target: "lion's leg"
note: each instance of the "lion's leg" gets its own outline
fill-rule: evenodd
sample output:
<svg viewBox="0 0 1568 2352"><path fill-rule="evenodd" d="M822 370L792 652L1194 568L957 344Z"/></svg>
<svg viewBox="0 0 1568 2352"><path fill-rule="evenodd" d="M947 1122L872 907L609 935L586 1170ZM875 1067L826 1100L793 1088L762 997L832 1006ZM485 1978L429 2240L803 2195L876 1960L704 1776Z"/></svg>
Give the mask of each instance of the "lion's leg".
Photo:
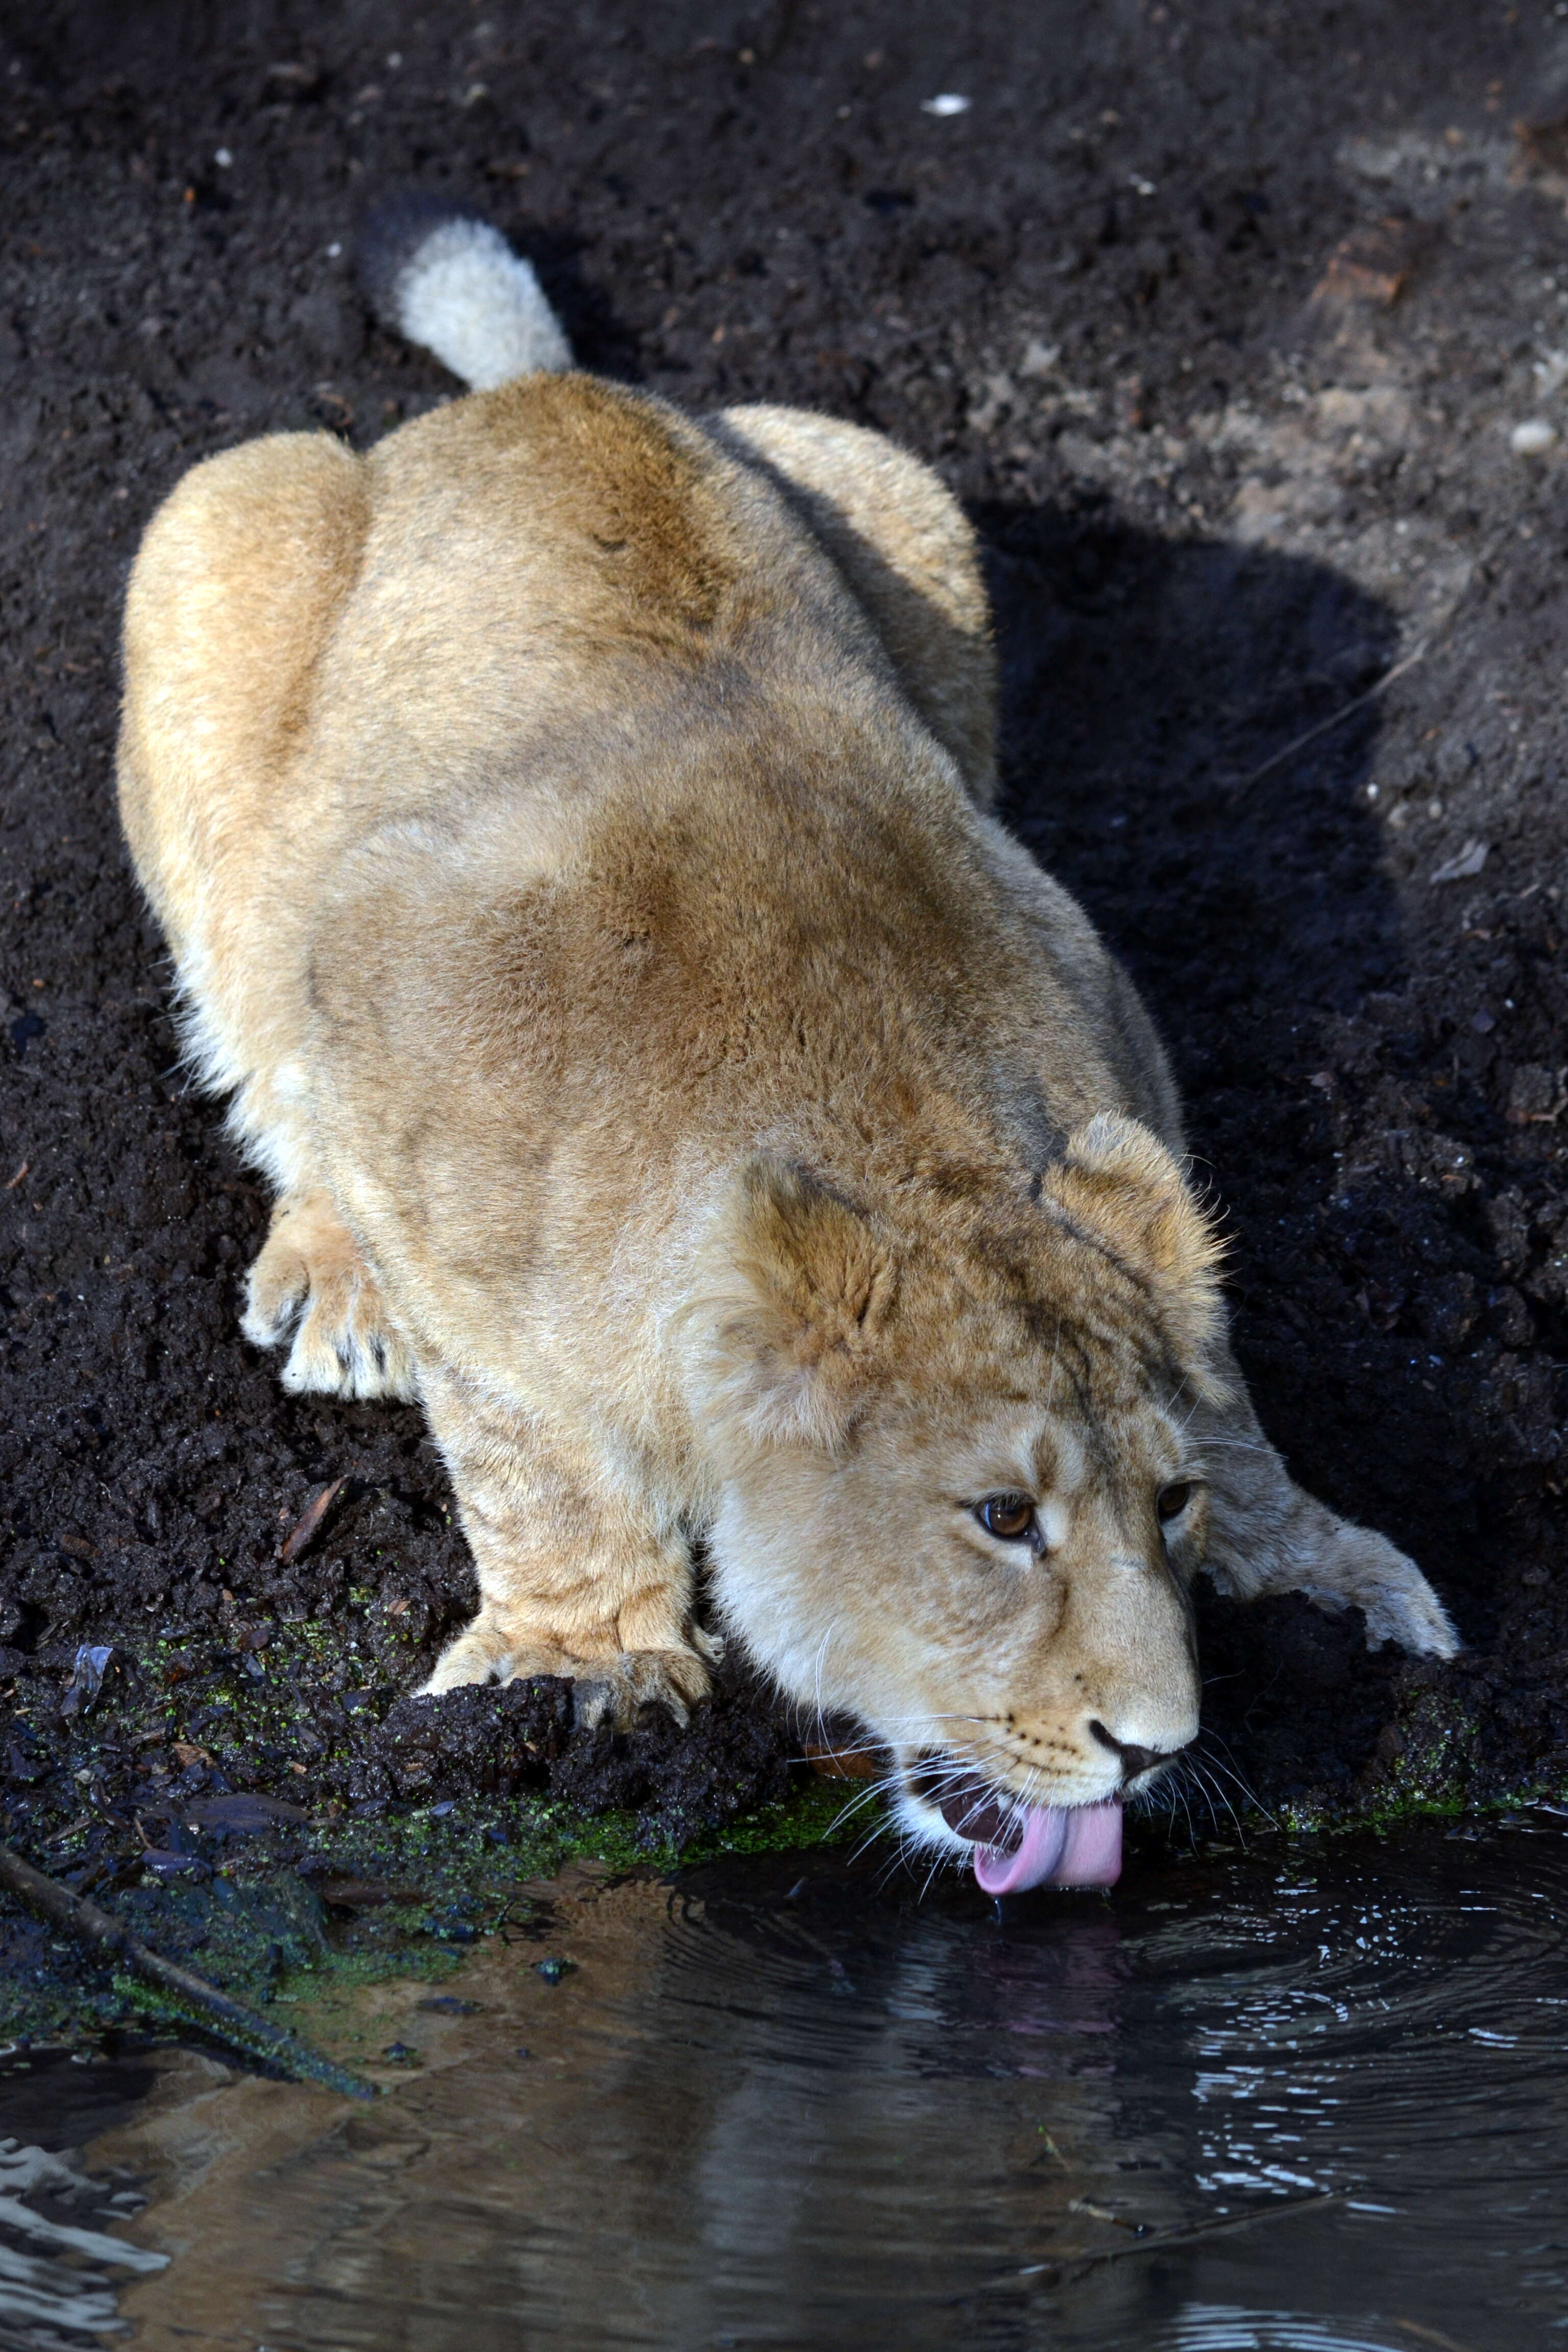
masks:
<svg viewBox="0 0 1568 2352"><path fill-rule="evenodd" d="M1229 1360L1224 1367L1231 1396L1225 1408L1201 1407L1193 1418L1210 1478L1207 1570L1220 1590L1244 1600L1292 1590L1331 1610L1355 1605L1364 1612L1369 1646L1392 1641L1407 1649L1446 1657L1455 1655L1459 1643L1447 1613L1420 1570L1385 1538L1340 1517L1294 1484L1258 1423L1238 1369Z"/></svg>
<svg viewBox="0 0 1568 2352"><path fill-rule="evenodd" d="M282 1261L300 1261L298 1209L321 1181L312 1132L309 1045L309 942L332 787L308 755L314 679L321 651L355 576L369 511L362 462L324 436L293 435L251 443L195 467L175 488L148 528L129 585L125 626L125 702L119 751L120 807L139 877L165 930L175 962L187 1051L205 1085L232 1096L231 1129L285 1195L258 1277L263 1291L288 1292ZM321 1267L342 1247L321 1241Z"/></svg>
<svg viewBox="0 0 1568 2352"><path fill-rule="evenodd" d="M997 791L994 750L996 677L990 611L974 532L959 503L931 469L879 433L814 413L761 404L730 409L717 420L723 437L777 478L838 568L879 638L905 692L940 742L954 758L975 803L989 810Z"/></svg>
<svg viewBox="0 0 1568 2352"><path fill-rule="evenodd" d="M629 1725L643 1703L660 1703L680 1720L707 1692L720 1645L691 1625L692 1574L689 1549L675 1528L661 1529L637 1498L612 1483L600 1465L542 1431L536 1417L493 1402L454 1372L440 1369L425 1375L425 1402L448 1465L479 1576L482 1604L474 1622L447 1646L425 1688L434 1694L466 1684L547 1675L570 1676L576 1685L579 1720Z"/></svg>
<svg viewBox="0 0 1568 2352"><path fill-rule="evenodd" d="M292 1343L281 1377L285 1389L365 1399L414 1399L418 1393L416 1362L408 1342L391 1322L374 1275L326 1191L285 1193L274 1209L267 1242L251 1269L243 1329L254 1344L268 1348Z"/></svg>

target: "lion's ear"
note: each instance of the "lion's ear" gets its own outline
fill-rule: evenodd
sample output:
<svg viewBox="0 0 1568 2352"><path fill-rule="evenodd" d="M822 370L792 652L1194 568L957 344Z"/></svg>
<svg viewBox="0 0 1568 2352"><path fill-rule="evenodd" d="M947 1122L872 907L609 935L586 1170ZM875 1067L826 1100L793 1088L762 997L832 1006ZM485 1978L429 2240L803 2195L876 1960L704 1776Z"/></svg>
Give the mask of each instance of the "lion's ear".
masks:
<svg viewBox="0 0 1568 2352"><path fill-rule="evenodd" d="M843 1443L875 1342L892 1304L897 1281L891 1253L861 1213L814 1174L770 1155L759 1155L741 1169L708 1243L685 1322L694 1345L694 1368L709 1412L752 1443L837 1450Z"/></svg>
<svg viewBox="0 0 1568 2352"><path fill-rule="evenodd" d="M1177 1162L1152 1131L1131 1118L1103 1112L1069 1135L1063 1156L1043 1179L1043 1198L1068 1220L1107 1247L1150 1290L1158 1317L1184 1363L1198 1367L1219 1334L1221 1324L1219 1272L1225 1246L1185 1181Z"/></svg>

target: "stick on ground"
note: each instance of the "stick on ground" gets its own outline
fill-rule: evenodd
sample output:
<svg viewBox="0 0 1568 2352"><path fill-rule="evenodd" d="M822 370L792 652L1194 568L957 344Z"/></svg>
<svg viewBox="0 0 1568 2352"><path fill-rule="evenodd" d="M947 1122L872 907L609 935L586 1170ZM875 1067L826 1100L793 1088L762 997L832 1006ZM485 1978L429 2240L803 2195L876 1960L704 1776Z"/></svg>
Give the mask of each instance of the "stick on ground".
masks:
<svg viewBox="0 0 1568 2352"><path fill-rule="evenodd" d="M1327 732L1377 698L1391 685L1416 666L1430 649L1431 639L1421 641L1410 654L1384 673L1373 685L1342 705L1340 709L1291 740L1230 788L1227 797L1233 802L1241 799L1251 788Z"/></svg>
<svg viewBox="0 0 1568 2352"><path fill-rule="evenodd" d="M164 1994L189 2017L231 2047L271 2063L295 2079L310 2081L357 2099L378 2097L376 2086L327 2058L187 1969L166 1960L135 1937L121 1921L26 1864L8 1847L0 1844L0 1881L31 1910L62 1928L88 1947L120 1958L134 1975Z"/></svg>

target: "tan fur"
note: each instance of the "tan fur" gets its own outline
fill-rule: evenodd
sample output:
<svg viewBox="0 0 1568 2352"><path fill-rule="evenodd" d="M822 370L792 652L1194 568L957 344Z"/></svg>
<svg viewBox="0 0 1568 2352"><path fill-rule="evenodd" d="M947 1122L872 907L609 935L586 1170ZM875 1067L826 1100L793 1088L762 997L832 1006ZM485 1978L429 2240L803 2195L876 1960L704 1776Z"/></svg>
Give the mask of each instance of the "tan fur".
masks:
<svg viewBox="0 0 1568 2352"><path fill-rule="evenodd" d="M1300 1493L1261 1437L1226 1348L1213 1238L1182 1174L1179 1107L1149 1020L1079 908L994 823L990 632L971 532L934 476L872 435L779 409L738 410L705 427L646 396L568 374L456 401L356 458L321 437L266 440L197 467L152 523L128 597L121 803L139 871L174 948L195 1052L283 1196L253 1278L247 1333L291 1348L287 1380L346 1394L419 1393L449 1465L483 1593L479 1616L440 1661L432 1688L493 1675L572 1674L589 1713L699 1698L714 1643L692 1626L693 1544L706 1545L721 1616L800 1699L852 1710L901 1751L969 1759L1013 1793L1076 1804L1118 1786L1121 1764L1089 1727L1163 1752L1192 1737L1197 1693L1183 1585L1198 1562L1242 1593L1294 1584L1367 1607L1372 1634L1447 1651L1447 1621L1411 1563ZM986 1536L971 1507L1013 1488L1037 1495L1049 1540L1037 1555ZM1194 1500L1163 1536L1154 1496L1182 1478Z"/></svg>

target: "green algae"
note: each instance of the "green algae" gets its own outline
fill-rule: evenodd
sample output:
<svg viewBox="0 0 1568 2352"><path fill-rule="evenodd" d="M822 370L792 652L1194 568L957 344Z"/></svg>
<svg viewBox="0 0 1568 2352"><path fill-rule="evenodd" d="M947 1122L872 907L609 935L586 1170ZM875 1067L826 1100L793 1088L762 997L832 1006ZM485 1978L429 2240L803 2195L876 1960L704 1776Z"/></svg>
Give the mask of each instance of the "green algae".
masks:
<svg viewBox="0 0 1568 2352"><path fill-rule="evenodd" d="M108 1903L149 1946L207 1978L217 1989L260 2009L405 1977L438 1983L460 1966L465 1952L483 1937L527 1938L547 1932L550 1883L573 1863L612 1874L668 1871L728 1854L805 1851L837 1841L866 1822L849 1784L816 1780L785 1800L686 1843L650 1847L634 1814L583 1815L544 1798L479 1799L407 1808L371 1818L338 1813L298 1830L266 1832L234 1844L203 1884L167 1884L150 1872ZM39 1930L36 1969L0 1982L0 2041L92 2042L118 2030L210 2032L210 2025L166 1997L98 1966L58 1934ZM373 1889L375 1900L333 1901L335 1892L359 1895Z"/></svg>
<svg viewBox="0 0 1568 2352"><path fill-rule="evenodd" d="M322 1790L351 1754L321 1743L300 1699L302 1680L321 1678L380 1719L399 1687L390 1655L404 1640L395 1619L350 1630L307 1622L271 1624L264 1661L223 1654L216 1676L202 1636L142 1638L95 1706L70 1727L68 1764L76 1786L90 1790L100 1752L132 1740L155 1759L187 1743L244 1785L261 1766L267 1782L294 1793L310 1820L257 1835L207 1842L189 1878L119 1874L94 1894L150 1945L253 2006L402 1976L439 1982L479 1938L544 1933L548 1883L573 1863L611 1872L674 1870L729 1855L787 1853L874 1836L884 1820L879 1797L865 1782L809 1778L784 1801L677 1843L649 1843L647 1824L629 1812L586 1816L547 1796L486 1796L353 1811ZM1310 1790L1268 1812L1241 1803L1246 1827L1302 1837L1385 1831L1424 1819L1486 1815L1564 1798L1555 1782L1496 1790L1481 1773L1477 1720L1460 1695L1412 1667L1368 1769L1352 1788ZM58 1934L36 1929L21 1965L0 1979L0 2041L89 2039L158 2023L157 1997L134 1998ZM32 1850L57 1877L82 1868L92 1828L57 1813L53 1838ZM333 1899L347 1881L377 1890L371 1901ZM166 2014L164 2031L194 2022Z"/></svg>
<svg viewBox="0 0 1568 2352"><path fill-rule="evenodd" d="M82 1884L149 1945L251 2005L286 1999L292 1981L410 1973L438 1978L478 1937L517 1932L529 1915L524 1882L544 1883L574 1860L613 1870L660 1869L723 1853L805 1849L832 1837L855 1790L814 1781L779 1803L678 1843L650 1843L647 1825L629 1813L586 1816L544 1796L478 1796L434 1804L391 1803L351 1811L341 1794L359 1726L380 1720L408 1681L415 1638L392 1613L365 1609L342 1622L268 1621L264 1652L247 1648L241 1605L221 1629L133 1629L116 1647L110 1673L74 1720L38 1727L37 1753L65 1754L12 1833L54 1877ZM168 1856L163 1873L103 1849L104 1810L93 1791L124 1767L127 1752L144 1759L142 1802L155 1823L184 1791L173 1768L195 1758L239 1790L258 1786L291 1798L310 1818L256 1836L204 1838L187 1873ZM142 2027L158 2013L155 1999L130 1999L92 1958L0 1901L12 1961L0 1979L0 2041L95 2039L120 2027ZM330 1900L331 1879L379 1883L385 1898L360 1909ZM325 1687L356 1719L337 1728L304 1698ZM12 1718L26 1742L33 1728L25 1697Z"/></svg>

